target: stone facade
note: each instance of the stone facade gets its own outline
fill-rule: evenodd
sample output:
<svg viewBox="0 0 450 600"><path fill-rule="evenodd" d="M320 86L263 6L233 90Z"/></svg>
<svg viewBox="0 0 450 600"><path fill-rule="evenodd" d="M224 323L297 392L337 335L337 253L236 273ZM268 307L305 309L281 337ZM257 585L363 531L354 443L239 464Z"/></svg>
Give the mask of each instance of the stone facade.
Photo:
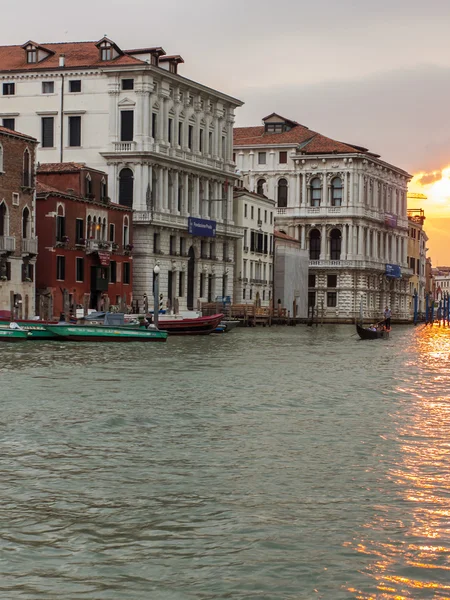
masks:
<svg viewBox="0 0 450 600"><path fill-rule="evenodd" d="M162 48L122 50L111 40L105 38L96 42L39 45L37 55L27 46L0 47L0 84L11 85L11 94L0 96L0 116L41 139L39 162L81 162L108 172L111 200L134 209L136 259L135 263L134 298L141 302L144 294L152 297L152 272L157 261L161 269L160 288L165 303L173 304L176 298L180 309L195 308L200 297L200 274L211 275L214 280L226 273L228 294L232 292L234 278L233 247L242 232L233 222L233 188L236 177L232 153L234 112L241 102L227 95L181 76L176 72L183 59L178 56L167 56ZM217 244L228 246L227 260L200 261L200 240L188 233L190 217L216 222ZM183 237L186 241L185 256L172 256L167 252L170 236ZM187 297L187 283L181 296L174 286L169 290L169 279L183 281L180 272L189 272L192 297ZM153 251L154 234L161 236L158 252ZM191 263L187 255L192 247Z"/></svg>
<svg viewBox="0 0 450 600"><path fill-rule="evenodd" d="M408 228L406 195L409 176L406 172L383 161L376 155L363 148L337 142L314 132L303 126L274 114L266 118L262 127L240 128L235 130L234 146L237 165L244 177L244 185L255 191L263 191L277 202L276 229L300 240L301 248L309 251L309 303L317 309L325 322L351 322L359 315L361 301L363 306L363 315L366 319L375 320L382 316L384 306L390 305L395 319L402 321L410 320L409 290L408 281L411 274L407 261L407 240ZM394 265L398 278L385 277L389 268L385 265Z"/></svg>
<svg viewBox="0 0 450 600"><path fill-rule="evenodd" d="M37 251L37 240L35 234L35 154L36 140L28 136L0 127L0 310L11 312L16 317L27 318L35 315L35 266Z"/></svg>
<svg viewBox="0 0 450 600"><path fill-rule="evenodd" d="M236 242L236 267L234 291L234 302L238 304L254 304L267 307L272 305L273 291L274 221L275 202L262 195L249 192L242 188L236 188L234 195L234 222L243 228L243 237Z"/></svg>
<svg viewBox="0 0 450 600"><path fill-rule="evenodd" d="M409 281L410 311L412 315L414 311L414 296L417 291L418 297L418 312L425 315L426 305L425 295L426 293L426 271L427 249L426 244L428 240L428 236L424 230L425 215L423 209L410 209L408 212L408 255L407 259L412 275Z"/></svg>

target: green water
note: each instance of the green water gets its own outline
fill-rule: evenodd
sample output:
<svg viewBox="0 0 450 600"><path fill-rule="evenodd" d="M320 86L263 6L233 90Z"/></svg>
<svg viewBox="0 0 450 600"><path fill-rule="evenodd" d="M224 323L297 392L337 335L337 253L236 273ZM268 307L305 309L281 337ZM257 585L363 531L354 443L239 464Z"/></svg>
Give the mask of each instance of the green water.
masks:
<svg viewBox="0 0 450 600"><path fill-rule="evenodd" d="M0 599L86 600L289 599L450 598L450 369L450 331L396 328L389 341L358 341L351 327L298 328L240 329L226 335L169 339L167 344L131 344L127 345L36 343L0 346Z"/></svg>

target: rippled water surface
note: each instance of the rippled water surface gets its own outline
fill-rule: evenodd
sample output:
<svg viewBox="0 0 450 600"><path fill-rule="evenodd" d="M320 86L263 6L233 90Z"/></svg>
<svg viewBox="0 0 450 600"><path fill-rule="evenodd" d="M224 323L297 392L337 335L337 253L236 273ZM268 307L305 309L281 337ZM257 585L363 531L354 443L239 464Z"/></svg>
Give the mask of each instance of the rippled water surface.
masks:
<svg viewBox="0 0 450 600"><path fill-rule="evenodd" d="M390 341L357 341L350 327L301 328L241 329L225 335L186 339L170 338L167 345L45 344L39 342L0 346L0 599L160 600L209 599L415 599L450 598L450 329L395 328Z"/></svg>

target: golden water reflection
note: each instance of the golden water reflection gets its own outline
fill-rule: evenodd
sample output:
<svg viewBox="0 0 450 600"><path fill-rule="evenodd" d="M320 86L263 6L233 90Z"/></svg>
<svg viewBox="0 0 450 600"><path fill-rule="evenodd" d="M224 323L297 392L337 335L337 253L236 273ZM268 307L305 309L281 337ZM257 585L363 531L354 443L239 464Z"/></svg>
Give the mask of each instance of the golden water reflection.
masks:
<svg viewBox="0 0 450 600"><path fill-rule="evenodd" d="M380 482L380 488L384 488L385 504L373 507L374 517L364 526L360 541L347 543L360 553L368 555L373 559L365 572L372 582L366 590L347 588L358 600L389 599L450 598L450 479L449 475L450 455L450 329L439 327L427 328L421 327L416 330L400 380L393 390L394 401L391 422L387 425L386 446L390 448L380 460L386 463L386 479Z"/></svg>

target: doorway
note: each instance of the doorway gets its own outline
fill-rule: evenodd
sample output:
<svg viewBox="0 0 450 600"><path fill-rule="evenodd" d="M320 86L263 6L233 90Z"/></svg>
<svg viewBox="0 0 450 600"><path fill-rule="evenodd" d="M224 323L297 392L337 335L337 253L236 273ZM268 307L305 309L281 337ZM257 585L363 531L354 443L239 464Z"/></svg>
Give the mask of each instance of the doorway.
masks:
<svg viewBox="0 0 450 600"><path fill-rule="evenodd" d="M195 274L195 255L193 247L191 246L188 253L188 270L187 293L187 306L188 310L194 310L194 296Z"/></svg>

